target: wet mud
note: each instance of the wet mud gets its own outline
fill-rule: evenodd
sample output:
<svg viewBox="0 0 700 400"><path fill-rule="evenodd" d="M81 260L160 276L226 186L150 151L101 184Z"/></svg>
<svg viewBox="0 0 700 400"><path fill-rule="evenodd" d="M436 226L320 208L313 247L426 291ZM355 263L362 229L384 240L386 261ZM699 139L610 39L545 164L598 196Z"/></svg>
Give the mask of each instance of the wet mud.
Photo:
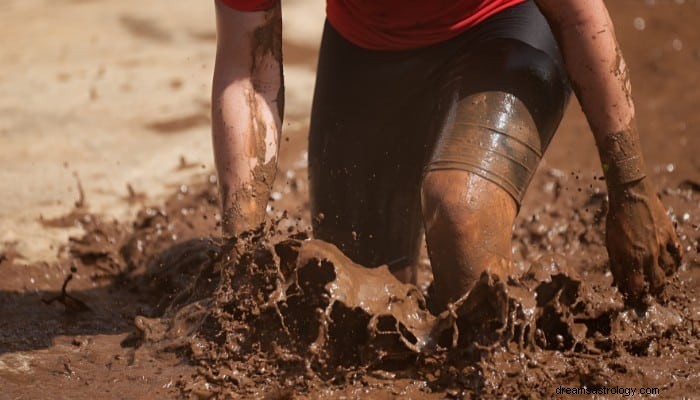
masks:
<svg viewBox="0 0 700 400"><path fill-rule="evenodd" d="M167 307L163 318L136 320L143 341L161 350L180 351L200 366L196 378L179 383L184 391L206 397L216 395L244 396L259 393L260 388L271 384L300 395L317 395L320 390L344 390L370 387L379 392L396 390L396 378L410 379L426 396L433 394L467 397L498 395L548 397L558 385L597 387L617 385L664 387L667 395L673 394L675 376L694 374L700 360L697 350L698 321L697 288L697 221L673 214L690 255L677 279L670 281L664 298L633 309L628 308L602 265L585 265L575 255L603 245L601 218L607 208L604 196L594 194L562 209L546 207L516 228L516 243L526 244L528 254L520 254L525 273L503 280L485 274L471 292L488 300L465 315L457 316L459 301L447 311L435 316L428 311L430 299L416 287L398 282L385 267L370 270L351 262L333 246L320 241L291 238L274 240L281 233L272 226L260 229L221 247L218 260L205 263L187 301L181 298ZM696 191L677 189L664 191L664 196L683 209L698 203ZM685 383L696 388L698 377ZM368 385L367 377L383 379ZM213 292L213 296L202 299L202 293ZM677 388L678 395L689 388Z"/></svg>
<svg viewBox="0 0 700 400"><path fill-rule="evenodd" d="M591 181L587 189L570 196L556 191L574 179L552 170L544 181L541 197L548 200L514 228L514 251L520 273L506 278L483 275L470 294L486 300L459 317L456 311L469 294L442 313L431 313L429 281L416 286L401 283L384 267L369 269L352 262L332 245L308 238L308 230L299 218L282 215L278 220L227 241L209 237L219 226L215 179L179 188L162 207L145 207L131 226L85 214L79 221L88 233L71 241L64 250L66 264L53 266L64 275L62 288L38 293L45 309L25 319L25 327L35 333L29 338L19 327L19 313L38 307L15 293L1 292L7 303L20 308L3 322L0 379L17 378L21 362L12 358L36 347L56 350L55 343L70 337L70 348L124 361L124 369L137 369L139 359L151 362L141 374L180 372L155 385L173 397L204 398L317 398L360 397L464 398L500 396L549 397L558 386L585 387L621 386L662 388L663 397L676 397L700 387L700 331L699 280L700 198L696 183L689 182L661 191L687 254L677 276L669 281L660 300L651 300L636 309L627 307L607 271L603 230L607 201L598 181ZM101 386L91 357L88 362L62 357L61 374ZM18 273L11 253L1 258L5 274ZM118 333L110 344L90 337Z"/></svg>

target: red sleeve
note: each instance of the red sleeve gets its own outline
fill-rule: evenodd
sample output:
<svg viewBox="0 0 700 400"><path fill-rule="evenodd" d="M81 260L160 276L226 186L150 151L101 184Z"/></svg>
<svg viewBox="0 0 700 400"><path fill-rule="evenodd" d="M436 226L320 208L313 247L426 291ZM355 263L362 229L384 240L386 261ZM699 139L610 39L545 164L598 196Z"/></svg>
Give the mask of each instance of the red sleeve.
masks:
<svg viewBox="0 0 700 400"><path fill-rule="evenodd" d="M241 11L261 11L268 10L272 8L277 4L279 0L219 0L224 4L234 9Z"/></svg>

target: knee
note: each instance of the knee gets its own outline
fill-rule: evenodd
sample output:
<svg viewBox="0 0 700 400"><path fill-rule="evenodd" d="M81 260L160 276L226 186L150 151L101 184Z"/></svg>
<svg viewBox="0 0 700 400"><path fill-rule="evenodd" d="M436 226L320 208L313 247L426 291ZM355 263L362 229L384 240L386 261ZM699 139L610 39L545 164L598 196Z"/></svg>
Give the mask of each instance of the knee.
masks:
<svg viewBox="0 0 700 400"><path fill-rule="evenodd" d="M480 211L482 200L470 183L474 175L465 171L451 170L436 170L427 172L421 183L421 202L425 227L428 232L436 228L441 230L445 229L463 235L468 235L475 230Z"/></svg>
<svg viewBox="0 0 700 400"><path fill-rule="evenodd" d="M440 171L429 171L424 176L421 183L421 205L423 216L427 231L434 225L436 220L440 219L443 215L451 212L454 208L446 203L455 203L452 199L455 188L455 183Z"/></svg>
<svg viewBox="0 0 700 400"><path fill-rule="evenodd" d="M504 190L495 184L475 174L460 170L435 170L427 172L422 181L421 190L421 200L425 229L429 232L437 229L456 236L463 240L476 239L486 230L502 230L510 238L510 227L516 215L517 207L513 198Z"/></svg>

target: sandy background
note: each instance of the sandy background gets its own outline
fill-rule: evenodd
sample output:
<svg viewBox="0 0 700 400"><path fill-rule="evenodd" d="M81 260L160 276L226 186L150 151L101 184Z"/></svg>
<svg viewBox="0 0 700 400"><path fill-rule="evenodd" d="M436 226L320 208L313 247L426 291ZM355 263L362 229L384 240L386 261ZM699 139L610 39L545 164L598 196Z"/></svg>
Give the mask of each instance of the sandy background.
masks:
<svg viewBox="0 0 700 400"><path fill-rule="evenodd" d="M59 245L79 228L41 228L40 217L51 218L68 213L79 198L77 178L81 181L89 211L128 220L143 203L156 202L175 187L189 181L193 175L212 172L209 111L210 86L215 42L213 2L109 0L6 0L0 3L0 36L5 37L0 56L0 244L15 246L21 263L53 258ZM656 1L621 0L609 3L631 69L644 147L651 168L656 172L673 171L658 180L698 176L698 76L700 53L694 22L700 8L700 1ZM323 0L283 1L287 96L285 134L290 140L283 149L281 165L302 162L316 54L324 12ZM565 170L599 174L597 156L586 123L574 102L543 164Z"/></svg>
<svg viewBox="0 0 700 400"><path fill-rule="evenodd" d="M213 170L209 109L215 38L213 2L153 1L6 0L0 3L0 34L4 39L0 51L0 233L0 241L5 246L14 243L25 262L54 258L56 247L79 229L43 229L39 217L51 218L68 213L80 197L75 173L82 184L89 211L130 219L143 202L156 202L175 186L189 181L191 176ZM324 14L323 1L285 1L285 39L288 46L313 48L319 40ZM286 67L288 104L285 128L300 130L306 122L313 86L313 60L296 59ZM129 195L128 184L140 201L125 202Z"/></svg>

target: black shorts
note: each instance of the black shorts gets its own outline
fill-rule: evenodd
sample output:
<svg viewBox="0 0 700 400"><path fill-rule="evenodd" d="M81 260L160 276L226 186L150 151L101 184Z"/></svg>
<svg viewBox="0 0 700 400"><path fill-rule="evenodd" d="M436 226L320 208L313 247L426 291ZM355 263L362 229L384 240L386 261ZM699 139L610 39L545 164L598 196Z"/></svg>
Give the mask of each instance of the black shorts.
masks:
<svg viewBox="0 0 700 400"><path fill-rule="evenodd" d="M370 266L389 264L397 267L416 261L422 228L420 213L420 184L424 172L439 169L462 169L481 176L507 191L519 203L536 168L562 117L570 92L560 54L547 22L531 0L497 14L475 27L446 42L414 50L400 51L379 51L360 48L345 39L327 23L323 33L311 119L309 142L309 169L311 204L315 236L334 243L357 262Z"/></svg>

